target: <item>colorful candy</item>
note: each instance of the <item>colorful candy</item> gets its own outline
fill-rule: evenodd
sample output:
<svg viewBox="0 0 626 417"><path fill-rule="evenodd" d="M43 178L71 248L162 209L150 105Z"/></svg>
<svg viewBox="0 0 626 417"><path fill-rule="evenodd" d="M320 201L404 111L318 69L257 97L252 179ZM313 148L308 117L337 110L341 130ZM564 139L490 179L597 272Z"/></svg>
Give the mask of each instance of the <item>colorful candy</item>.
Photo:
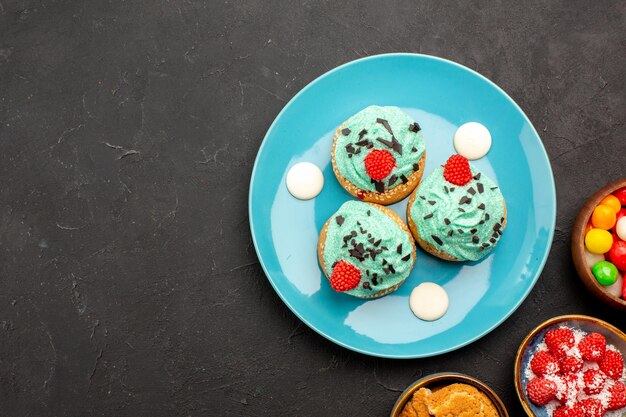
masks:
<svg viewBox="0 0 626 417"><path fill-rule="evenodd" d="M609 286L613 284L617 281L618 275L618 271L616 267L611 263L607 261L601 261L592 266L592 272L594 276L599 283L604 286Z"/></svg>
<svg viewBox="0 0 626 417"><path fill-rule="evenodd" d="M608 195L598 204L601 205L607 206L610 208L616 213L621 210L622 205L619 199L613 195Z"/></svg>
<svg viewBox="0 0 626 417"><path fill-rule="evenodd" d="M611 229L615 225L616 219L616 212L611 207L601 204L594 209L591 219L592 225L596 228L607 230Z"/></svg>
<svg viewBox="0 0 626 417"><path fill-rule="evenodd" d="M586 249L585 248L584 253L584 254L587 264L590 268L598 262L601 261L605 260L605 258L604 254L595 254Z"/></svg>
<svg viewBox="0 0 626 417"><path fill-rule="evenodd" d="M585 245L588 250L593 253L598 254L602 254L607 252L610 250L613 243L613 238L610 232L606 230L595 228L593 228L586 234L585 239Z"/></svg>
<svg viewBox="0 0 626 417"><path fill-rule="evenodd" d="M584 230L585 238L585 244L584 257L597 281L611 294L626 300L626 252L626 186L603 198L595 208Z"/></svg>
<svg viewBox="0 0 626 417"><path fill-rule="evenodd" d="M620 202L622 206L626 206L626 187L624 187L614 192L613 193L613 194Z"/></svg>
<svg viewBox="0 0 626 417"><path fill-rule="evenodd" d="M615 228L615 232L619 238L623 241L626 241L626 217L622 216L617 222Z"/></svg>
<svg viewBox="0 0 626 417"><path fill-rule="evenodd" d="M626 271L626 242L621 240L616 240L613 244L609 252L609 258L612 263L618 268L623 271Z"/></svg>

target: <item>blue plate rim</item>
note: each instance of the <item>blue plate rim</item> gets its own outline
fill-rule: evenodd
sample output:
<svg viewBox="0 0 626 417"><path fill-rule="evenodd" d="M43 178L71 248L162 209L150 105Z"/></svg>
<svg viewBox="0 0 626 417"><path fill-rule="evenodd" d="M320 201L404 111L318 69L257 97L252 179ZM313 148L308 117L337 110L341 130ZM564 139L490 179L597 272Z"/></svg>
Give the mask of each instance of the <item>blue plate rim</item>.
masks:
<svg viewBox="0 0 626 417"><path fill-rule="evenodd" d="M531 292L539 278L547 261L550 250L552 246L556 222L556 215L557 207L555 182L549 158L539 134L526 114L516 102L501 88L491 80L479 73L461 64L447 59L425 54L398 52L392 53L379 54L361 58L347 62L332 69L319 76L310 82L288 101L272 122L259 147L252 170L248 193L248 214L251 234L256 255L267 279L284 304L304 323L317 333L336 344L353 351L370 356L393 359L412 359L436 356L462 348L485 336L499 326L515 312ZM539 139L539 144L542 151L541 155L544 159L548 169L550 179L549 183L552 196L552 209L548 241L537 270L531 284L519 300L498 320L484 331L465 341L452 346L425 354L391 354L372 351L347 344L325 333L303 317L299 312L286 298L270 276L264 261L259 252L255 231L252 210L252 192L258 166L258 156L262 151L278 120L297 99L319 81L328 76L340 70L355 64L365 61L388 58L386 57L416 57L440 62L454 66L469 72L488 83L503 95L521 114Z"/></svg>

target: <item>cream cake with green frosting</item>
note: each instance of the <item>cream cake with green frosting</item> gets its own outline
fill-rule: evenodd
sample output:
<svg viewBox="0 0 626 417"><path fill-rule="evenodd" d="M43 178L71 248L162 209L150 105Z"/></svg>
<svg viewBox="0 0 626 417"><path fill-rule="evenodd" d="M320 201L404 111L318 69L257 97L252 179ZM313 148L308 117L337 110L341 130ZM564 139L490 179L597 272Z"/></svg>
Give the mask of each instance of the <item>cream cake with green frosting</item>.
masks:
<svg viewBox="0 0 626 417"><path fill-rule="evenodd" d="M413 191L421 178L425 160L425 147L420 125L398 107L369 106L346 120L336 131L333 144L331 158L334 173L341 184L350 194L364 201L388 204L401 200Z"/></svg>
<svg viewBox="0 0 626 417"><path fill-rule="evenodd" d="M347 201L328 220L321 231L318 246L318 258L324 274L328 277L331 287L336 291L362 298L378 297L392 292L402 284L408 276L415 262L416 250L412 236L406 224L392 210L380 205L356 201Z"/></svg>
<svg viewBox="0 0 626 417"><path fill-rule="evenodd" d="M506 224L506 208L504 198L498 186L489 178L480 172L463 157L459 155L453 155L444 166L439 167L423 181L411 196L407 209L407 214L409 226L418 244L428 252L443 259L455 261L476 261L484 257L494 249L500 240Z"/></svg>

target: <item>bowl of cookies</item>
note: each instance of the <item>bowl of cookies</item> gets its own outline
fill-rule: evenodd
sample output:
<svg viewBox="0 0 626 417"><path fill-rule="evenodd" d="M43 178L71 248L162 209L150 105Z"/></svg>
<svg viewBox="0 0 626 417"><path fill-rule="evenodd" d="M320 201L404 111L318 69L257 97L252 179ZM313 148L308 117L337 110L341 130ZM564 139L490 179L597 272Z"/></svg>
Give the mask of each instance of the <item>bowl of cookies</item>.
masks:
<svg viewBox="0 0 626 417"><path fill-rule="evenodd" d="M608 184L600 189L587 200L580 211L575 222L572 234L571 249L573 260L578 274L588 290L606 304L615 308L626 310L626 281L624 277L626 270L626 178Z"/></svg>
<svg viewBox="0 0 626 417"><path fill-rule="evenodd" d="M515 385L518 397L527 415L533 417L568 417L572 416L607 417L620 417L626 413L626 370L623 357L626 352L626 335L622 331L608 323L592 317L577 315L567 315L553 318L541 324L528 335L521 344L518 350L515 363Z"/></svg>
<svg viewBox="0 0 626 417"><path fill-rule="evenodd" d="M391 412L391 417L440 417L452 415L479 415L487 417L508 417L508 413L502 401L494 391L481 381L465 374L447 372L433 374L420 379L412 384L400 395Z"/></svg>

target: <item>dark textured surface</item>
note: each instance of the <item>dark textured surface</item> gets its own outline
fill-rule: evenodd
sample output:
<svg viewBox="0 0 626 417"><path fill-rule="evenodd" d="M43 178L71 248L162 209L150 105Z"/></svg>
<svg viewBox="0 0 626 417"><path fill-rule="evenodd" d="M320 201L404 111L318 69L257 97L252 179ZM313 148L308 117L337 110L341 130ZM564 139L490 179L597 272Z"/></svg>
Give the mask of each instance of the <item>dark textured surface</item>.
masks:
<svg viewBox="0 0 626 417"><path fill-rule="evenodd" d="M626 97L626 7L624 1L487 1L363 3L354 1L297 2L265 1L0 1L0 407L2 416L385 416L400 390L420 376L440 370L463 371L487 381L502 397L514 417L522 414L511 383L515 349L525 334L540 321L561 313L589 313L626 329L626 319L591 299L577 279L569 254L569 232L578 209L597 186L626 175L625 101ZM557 229L551 254L539 283L519 310L499 328L473 345L437 358L403 361L370 358L339 348L302 325L274 293L260 269L251 242L247 218L247 189L253 161L266 129L287 100L311 80L339 64L362 56L395 51L421 52L449 58L476 69L503 87L525 110L543 138L555 172L558 201Z"/></svg>

